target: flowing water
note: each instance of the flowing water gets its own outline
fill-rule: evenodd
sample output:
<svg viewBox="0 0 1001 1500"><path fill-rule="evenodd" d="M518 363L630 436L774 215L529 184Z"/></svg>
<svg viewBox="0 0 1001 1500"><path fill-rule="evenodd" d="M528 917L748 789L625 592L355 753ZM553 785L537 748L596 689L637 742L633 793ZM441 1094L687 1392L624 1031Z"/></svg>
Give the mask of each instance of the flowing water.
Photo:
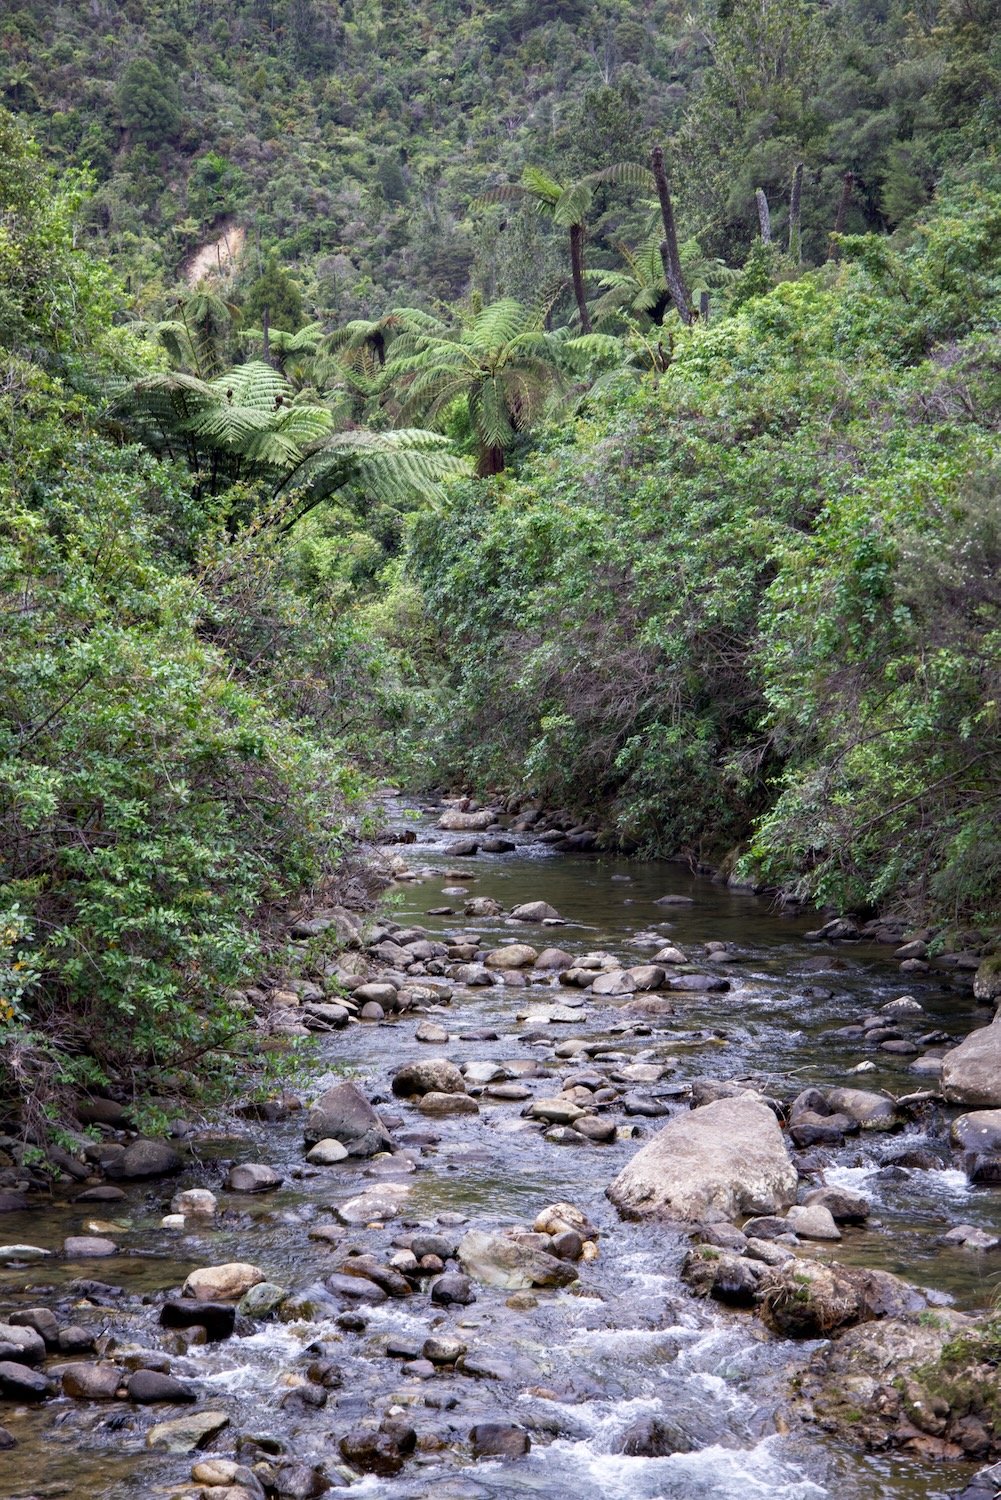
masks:
<svg viewBox="0 0 1001 1500"><path fill-rule="evenodd" d="M907 991L926 1007L918 1031L941 1028L957 1039L985 1016L945 972L902 976L885 948L807 944L808 919L782 917L761 900L694 877L678 866L556 853L528 838L512 853L457 862L427 817L406 857L426 878L400 887L391 916L436 932L475 931L488 946L518 939L583 951L605 948L636 964L651 950L634 944L637 932L654 930L698 958L700 944L715 938L735 945L741 961L718 968L732 983L728 993L676 995L675 1015L645 1021L579 992L581 1021L558 1028L516 1018L555 999L548 988L484 988L435 1015L453 1034L447 1048L417 1044L414 1017L352 1028L321 1040L314 1072L353 1076L382 1107L412 1161L351 1162L302 1178L301 1118L195 1131L192 1164L178 1180L132 1187L123 1204L53 1205L2 1219L2 1238L55 1248L96 1218L114 1223L123 1254L111 1260L0 1269L0 1308L64 1302L62 1317L111 1334L119 1346L157 1347L156 1304L196 1266L239 1260L258 1264L270 1279L299 1292L330 1274L349 1245L384 1256L405 1226L459 1215L482 1228L530 1222L545 1205L566 1199L582 1208L601 1231L600 1256L569 1290L537 1293L536 1307L509 1308L505 1292L482 1288L469 1308L434 1308L424 1294L365 1310L365 1330L347 1333L322 1297L311 1323L261 1323L249 1335L194 1349L173 1361L174 1372L200 1382L200 1406L228 1412L232 1426L213 1446L226 1454L236 1432L272 1435L297 1456L337 1465L337 1439L360 1420L398 1405L417 1429L422 1445L397 1478L360 1480L353 1493L388 1500L489 1500L531 1495L550 1500L724 1500L767 1495L772 1500L935 1500L961 1488L970 1466L941 1467L852 1451L807 1425L789 1427L780 1414L789 1381L817 1347L772 1340L754 1317L693 1300L677 1277L686 1242L670 1226L621 1223L603 1191L642 1139L597 1146L551 1144L521 1118L522 1104L482 1101L480 1116L428 1121L389 1095L389 1075L402 1061L447 1053L455 1062L494 1060L543 1078L541 1092L554 1093L575 1065L552 1058L555 1043L571 1035L608 1043L603 1066L650 1060L674 1063L673 1073L640 1091L670 1112L679 1086L695 1077L746 1078L782 1094L813 1082L910 1092L927 1082L908 1073L908 1061L827 1035ZM996 1292L1000 1259L942 1247L940 1235L959 1221L1001 1228L1001 1190L970 1187L943 1146L949 1119L932 1105L906 1134L857 1137L831 1155L825 1180L863 1188L875 1207L868 1227L846 1230L836 1258L895 1271L966 1308L982 1307ZM190 1492L191 1459L146 1450L148 1427L177 1411L58 1400L38 1410L0 1410L20 1446L0 1456L0 1495L100 1500ZM431 1332L457 1332L474 1352L504 1362L499 1380L444 1371L420 1381L384 1352L388 1337L421 1340ZM388 1177L411 1187L399 1220L346 1231L336 1248L308 1238L337 1204ZM278 1403L317 1340L340 1362L344 1379L324 1410L293 1411ZM545 931L498 918L464 919L453 868L461 862L469 894L495 896L505 907L540 898L558 908L568 925ZM638 1418L665 1412L689 1438L692 1451L654 1460L616 1453L622 1434ZM471 1461L466 1434L476 1421L512 1420L532 1432L532 1452L517 1461ZM173 1190L207 1185L220 1195L221 1215L193 1234L158 1227ZM267 1161L286 1173L282 1189L254 1200L221 1192L224 1165L234 1160ZM884 1159L924 1145L942 1164L883 1172ZM80 1276L122 1287L126 1296L80 1296ZM878 1064L875 1073L848 1075L864 1054ZM657 906L665 893L689 897L692 905ZM458 1040L470 1030L493 1030L497 1040ZM637 1118L645 1139L660 1123ZM447 903L460 915L427 915Z"/></svg>

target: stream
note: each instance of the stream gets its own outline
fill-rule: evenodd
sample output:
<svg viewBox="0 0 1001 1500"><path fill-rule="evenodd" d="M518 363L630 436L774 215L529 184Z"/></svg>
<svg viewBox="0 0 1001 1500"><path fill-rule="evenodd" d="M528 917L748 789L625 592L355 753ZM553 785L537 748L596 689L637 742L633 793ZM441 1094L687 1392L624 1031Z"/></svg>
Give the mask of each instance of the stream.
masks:
<svg viewBox="0 0 1001 1500"><path fill-rule="evenodd" d="M655 932L731 983L728 992L676 994L674 1015L643 1018L577 990L580 1021L566 1025L517 1018L567 998L554 975L528 988L497 986L464 990L452 1005L319 1036L302 1096L343 1077L355 1079L388 1121L404 1156L345 1162L303 1175L302 1113L271 1122L238 1118L191 1130L185 1172L173 1179L131 1184L118 1204L73 1204L71 1183L44 1206L1 1218L0 1239L58 1249L98 1219L122 1251L111 1259L0 1266L0 1311L61 1303L60 1318L111 1336L118 1349L171 1347L156 1320L160 1301L196 1267L245 1260L305 1300L351 1246L385 1259L395 1238L419 1226L528 1227L549 1203L576 1204L600 1231L600 1253L573 1286L520 1298L482 1285L470 1306L433 1306L426 1292L359 1308L361 1328L344 1328L330 1296L317 1294L311 1320L261 1322L232 1338L171 1355L172 1372L198 1386L199 1407L227 1413L231 1422L210 1451L232 1456L237 1433L273 1437L298 1459L327 1465L335 1489L345 1484L336 1442L364 1418L398 1408L418 1431L418 1449L394 1478L363 1477L351 1492L387 1500L493 1500L522 1495L548 1500L823 1500L935 1500L960 1490L977 1465L938 1465L856 1451L781 1415L790 1379L817 1347L771 1338L756 1318L692 1298L677 1275L688 1240L668 1224L622 1222L604 1194L612 1178L683 1100L682 1087L696 1077L749 1080L767 1094L823 1082L908 1094L935 1082L908 1071L912 1060L829 1034L907 993L927 1012L907 1035L943 1030L957 1041L986 1017L966 986L944 969L902 975L889 947L806 941L817 916L781 916L765 900L692 875L682 866L559 852L523 834L513 852L456 860L428 812L403 856L424 878L394 888L386 919L438 935L472 932L486 949L510 942L611 952L633 965L647 960ZM872 1201L872 1218L833 1247L804 1244L801 1253L890 1270L965 1309L983 1308L997 1293L1001 1256L942 1245L943 1232L961 1222L1001 1231L1001 1188L972 1187L944 1144L952 1112L931 1105L905 1133L862 1135L827 1153L824 1181L860 1190ZM193 1457L148 1450L146 1432L178 1409L58 1398L33 1409L4 1402L0 1417L19 1445L0 1455L0 1496L109 1500L202 1493L190 1479ZM617 1070L637 1063L662 1063L664 1077L631 1086L645 1112L618 1116L635 1138L560 1144L523 1117L524 1103L479 1097L480 1114L428 1120L390 1093L390 1075L402 1062L433 1057L502 1064L537 1095L553 1093L582 1063ZM457 1334L493 1373L412 1375L386 1343L419 1346L430 1333ZM336 1244L309 1238L347 1198L389 1181L409 1188L396 1219L346 1228ZM691 1451L660 1458L631 1457L615 1451L632 1423L664 1412L686 1434ZM320 1410L280 1404L315 1344L341 1368L341 1382ZM474 1424L511 1421L531 1433L531 1452L515 1459L472 1459L467 1436ZM495 897L505 909L527 900L549 901L566 921L553 929L462 913L469 895ZM220 1197L218 1217L174 1231L159 1226L175 1190L207 1186ZM251 1197L223 1191L224 1172L233 1161L268 1162L284 1176L278 1190ZM606 1046L596 1057L555 1058L554 1048L577 1036ZM430 1047L413 1036L419 1019L447 1026L449 1043ZM929 1151L934 1164L885 1170L903 1152ZM709 961L701 945L716 940L733 945L735 962ZM80 1289L81 1278L124 1290ZM850 1071L865 1058L876 1066L858 1077ZM656 905L667 894L692 904Z"/></svg>

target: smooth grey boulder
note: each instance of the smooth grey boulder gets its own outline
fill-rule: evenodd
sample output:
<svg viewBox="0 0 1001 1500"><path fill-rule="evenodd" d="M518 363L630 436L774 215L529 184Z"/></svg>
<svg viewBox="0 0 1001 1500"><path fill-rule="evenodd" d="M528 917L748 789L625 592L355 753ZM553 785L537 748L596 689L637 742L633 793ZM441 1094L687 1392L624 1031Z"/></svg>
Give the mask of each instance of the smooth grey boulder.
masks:
<svg viewBox="0 0 1001 1500"><path fill-rule="evenodd" d="M942 1083L947 1100L954 1103L969 1105L977 1109L988 1109L1001 1106L1001 1022L996 1021L974 1032L957 1047L946 1053L943 1058Z"/></svg>
<svg viewBox="0 0 1001 1500"><path fill-rule="evenodd" d="M258 1163L242 1163L231 1168L224 1183L228 1190L241 1193L256 1193L270 1191L280 1186L283 1179L271 1166Z"/></svg>
<svg viewBox="0 0 1001 1500"><path fill-rule="evenodd" d="M577 1273L568 1262L550 1254L540 1247L541 1236L531 1235L512 1237L504 1234L470 1230L459 1243L457 1254L464 1271L485 1285L511 1290L568 1285L577 1279Z"/></svg>
<svg viewBox="0 0 1001 1500"><path fill-rule="evenodd" d="M399 1097L421 1096L429 1093L450 1094L466 1094L466 1085L463 1075L455 1064L444 1058L428 1058L406 1064L395 1072L392 1082L393 1093Z"/></svg>
<svg viewBox="0 0 1001 1500"><path fill-rule="evenodd" d="M181 1170L183 1163L179 1154L164 1142L159 1140L140 1138L129 1145L121 1156L109 1162L105 1169L108 1176L116 1179L137 1180L175 1174Z"/></svg>
<svg viewBox="0 0 1001 1500"><path fill-rule="evenodd" d="M357 1086L348 1081L330 1088L316 1100L307 1117L304 1132L306 1143L311 1146L322 1140L332 1139L340 1141L352 1157L368 1157L393 1148L393 1141L379 1116Z"/></svg>
<svg viewBox="0 0 1001 1500"><path fill-rule="evenodd" d="M545 921L560 921L560 915L557 910L548 903L540 900L520 904L512 909L510 915L515 920L532 923L541 923Z"/></svg>
<svg viewBox="0 0 1001 1500"><path fill-rule="evenodd" d="M767 1105L748 1097L726 1098L674 1117L637 1153L607 1189L607 1195L624 1216L637 1218L657 1216L711 1222L779 1212L794 1202L798 1179L775 1115Z"/></svg>

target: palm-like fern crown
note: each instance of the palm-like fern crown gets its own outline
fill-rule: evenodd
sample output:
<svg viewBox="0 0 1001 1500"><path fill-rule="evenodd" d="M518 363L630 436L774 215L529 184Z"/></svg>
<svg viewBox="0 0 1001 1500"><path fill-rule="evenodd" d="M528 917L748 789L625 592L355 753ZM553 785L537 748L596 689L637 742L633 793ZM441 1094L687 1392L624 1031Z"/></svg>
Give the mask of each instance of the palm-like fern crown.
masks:
<svg viewBox="0 0 1001 1500"><path fill-rule="evenodd" d="M422 327L408 329L397 337L384 371L384 387L401 393L400 415L405 419L417 417L435 426L455 403L465 398L481 446L504 451L536 419L551 391L562 383L557 341L541 328L538 316L512 299L503 299L480 310L468 323L452 328L427 318Z"/></svg>
<svg viewBox="0 0 1001 1500"><path fill-rule="evenodd" d="M207 381L183 372L156 374L138 382L120 397L119 406L151 448L173 453L180 450L196 473L210 469L220 484L246 477L266 480L278 495L294 496L297 515L346 485L369 490L394 504L433 494L448 474L468 472L468 464L455 456L446 440L434 433L410 430L381 433L364 430L335 431L335 415L314 390L297 391L285 375L262 361L250 361Z"/></svg>

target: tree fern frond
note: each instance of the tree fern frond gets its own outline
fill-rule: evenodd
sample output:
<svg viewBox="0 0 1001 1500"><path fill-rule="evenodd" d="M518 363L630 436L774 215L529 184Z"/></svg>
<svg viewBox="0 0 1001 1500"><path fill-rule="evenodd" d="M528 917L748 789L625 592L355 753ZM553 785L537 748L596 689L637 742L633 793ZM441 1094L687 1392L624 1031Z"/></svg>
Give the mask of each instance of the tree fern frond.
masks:
<svg viewBox="0 0 1001 1500"><path fill-rule="evenodd" d="M549 206L554 207L564 192L564 187L542 169L532 165L526 165L522 171L521 186L529 193Z"/></svg>
<svg viewBox="0 0 1001 1500"><path fill-rule="evenodd" d="M630 162L621 162L588 174L587 180L595 184L608 182L626 186L641 188L651 193L656 191L656 184L652 171L640 163Z"/></svg>
<svg viewBox="0 0 1001 1500"><path fill-rule="evenodd" d="M565 228L583 223L591 207L593 196L592 186L585 180L580 180L567 188L561 195L554 208L553 217L555 223Z"/></svg>

